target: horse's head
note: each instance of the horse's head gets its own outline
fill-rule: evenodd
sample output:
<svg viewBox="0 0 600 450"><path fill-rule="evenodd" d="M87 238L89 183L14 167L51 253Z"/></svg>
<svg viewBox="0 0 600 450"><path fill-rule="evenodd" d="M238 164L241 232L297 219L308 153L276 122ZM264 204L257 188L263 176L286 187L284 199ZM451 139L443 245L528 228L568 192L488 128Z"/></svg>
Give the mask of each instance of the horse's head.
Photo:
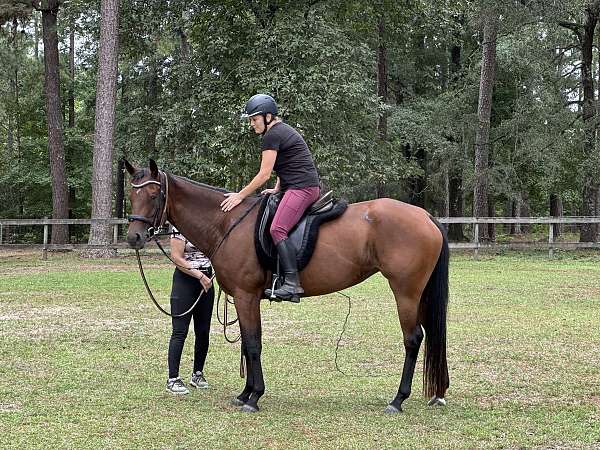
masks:
<svg viewBox="0 0 600 450"><path fill-rule="evenodd" d="M162 182L166 175L160 172L155 161L150 159L149 164L149 168L136 168L127 161L125 161L125 166L131 177L131 184L132 188L130 192L131 213L128 217L129 223L127 236L127 240L130 246L135 249L139 249L143 248L147 240L152 236L152 232L163 224L166 218L166 198L163 188Z"/></svg>

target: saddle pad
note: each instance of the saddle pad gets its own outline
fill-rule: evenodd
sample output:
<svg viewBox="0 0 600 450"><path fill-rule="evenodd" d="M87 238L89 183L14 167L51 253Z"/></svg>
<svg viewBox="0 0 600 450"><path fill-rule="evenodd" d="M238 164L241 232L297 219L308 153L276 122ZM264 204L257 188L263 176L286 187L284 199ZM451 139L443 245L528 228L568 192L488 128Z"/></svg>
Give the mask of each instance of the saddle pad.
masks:
<svg viewBox="0 0 600 450"><path fill-rule="evenodd" d="M346 201L342 200L337 200L334 204L331 210L315 215L304 216L295 227L291 230L288 238L296 251L299 272L307 266L314 251L318 235L319 226L325 222L333 220L343 214L348 205ZM269 230L273 217L269 217L267 221L262 218L270 196L266 196L261 202L258 214L255 229L255 248L259 262L264 269L275 272L277 264L277 252L270 235Z"/></svg>

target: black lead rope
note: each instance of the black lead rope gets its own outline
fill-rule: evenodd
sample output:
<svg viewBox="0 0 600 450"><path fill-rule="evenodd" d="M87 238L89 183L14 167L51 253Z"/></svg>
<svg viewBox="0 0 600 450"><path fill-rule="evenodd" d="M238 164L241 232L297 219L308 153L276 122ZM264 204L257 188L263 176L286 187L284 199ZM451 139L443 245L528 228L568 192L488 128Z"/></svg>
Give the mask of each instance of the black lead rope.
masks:
<svg viewBox="0 0 600 450"><path fill-rule="evenodd" d="M136 249L136 254L140 271L141 276L148 294L151 299L158 309L163 313L168 316L176 318L185 316L191 312L196 306L205 292L204 287L198 297L191 307L183 313L175 315L164 310L156 300L147 282L143 269L138 249Z"/></svg>

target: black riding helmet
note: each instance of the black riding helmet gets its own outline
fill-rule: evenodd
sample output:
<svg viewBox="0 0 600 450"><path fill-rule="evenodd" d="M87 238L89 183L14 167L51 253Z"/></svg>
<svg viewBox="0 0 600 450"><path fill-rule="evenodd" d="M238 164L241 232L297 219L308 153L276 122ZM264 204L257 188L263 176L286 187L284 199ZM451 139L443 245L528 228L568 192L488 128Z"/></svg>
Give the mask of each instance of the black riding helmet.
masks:
<svg viewBox="0 0 600 450"><path fill-rule="evenodd" d="M263 136L267 130L266 126L270 124L278 113L278 107L273 97L265 94L256 94L249 99L246 105L243 117L250 117L258 115L262 115L266 127L262 133ZM267 116L268 112L272 115L271 120L267 120Z"/></svg>
<svg viewBox="0 0 600 450"><path fill-rule="evenodd" d="M249 99L245 107L245 117L249 117L261 114L265 115L270 112L275 117L278 113L278 109L277 105L275 101L271 96L264 94L256 94Z"/></svg>

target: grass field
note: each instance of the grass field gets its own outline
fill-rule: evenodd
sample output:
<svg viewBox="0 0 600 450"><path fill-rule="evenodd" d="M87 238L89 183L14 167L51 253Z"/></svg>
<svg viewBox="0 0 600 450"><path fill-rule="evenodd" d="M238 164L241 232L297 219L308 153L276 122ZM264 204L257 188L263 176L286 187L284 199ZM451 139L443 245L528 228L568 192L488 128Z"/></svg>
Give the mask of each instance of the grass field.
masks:
<svg viewBox="0 0 600 450"><path fill-rule="evenodd" d="M170 330L168 319L157 311L146 296L132 256L105 261L88 261L71 254L52 254L43 262L38 254L0 253L0 448L396 448L600 448L600 258L592 255L561 255L549 261L545 254L487 256L475 261L468 256L452 256L448 340L451 383L445 408L428 408L421 394L421 358L418 364L411 398L405 402L403 415L384 415L383 409L397 391L403 357L400 331L394 303L383 277L377 276L346 292L352 299L352 312L339 354L339 365L346 375L335 370L334 349L347 309L347 302L340 294L305 300L299 305L263 303L263 365L268 390L260 403L261 413L249 415L228 404L244 384L239 377L239 344L227 344L214 317L211 347L205 372L212 388L178 399L165 394L167 342ZM172 269L156 256L148 260L149 282L167 304ZM182 360L183 376L190 378L192 330Z"/></svg>

